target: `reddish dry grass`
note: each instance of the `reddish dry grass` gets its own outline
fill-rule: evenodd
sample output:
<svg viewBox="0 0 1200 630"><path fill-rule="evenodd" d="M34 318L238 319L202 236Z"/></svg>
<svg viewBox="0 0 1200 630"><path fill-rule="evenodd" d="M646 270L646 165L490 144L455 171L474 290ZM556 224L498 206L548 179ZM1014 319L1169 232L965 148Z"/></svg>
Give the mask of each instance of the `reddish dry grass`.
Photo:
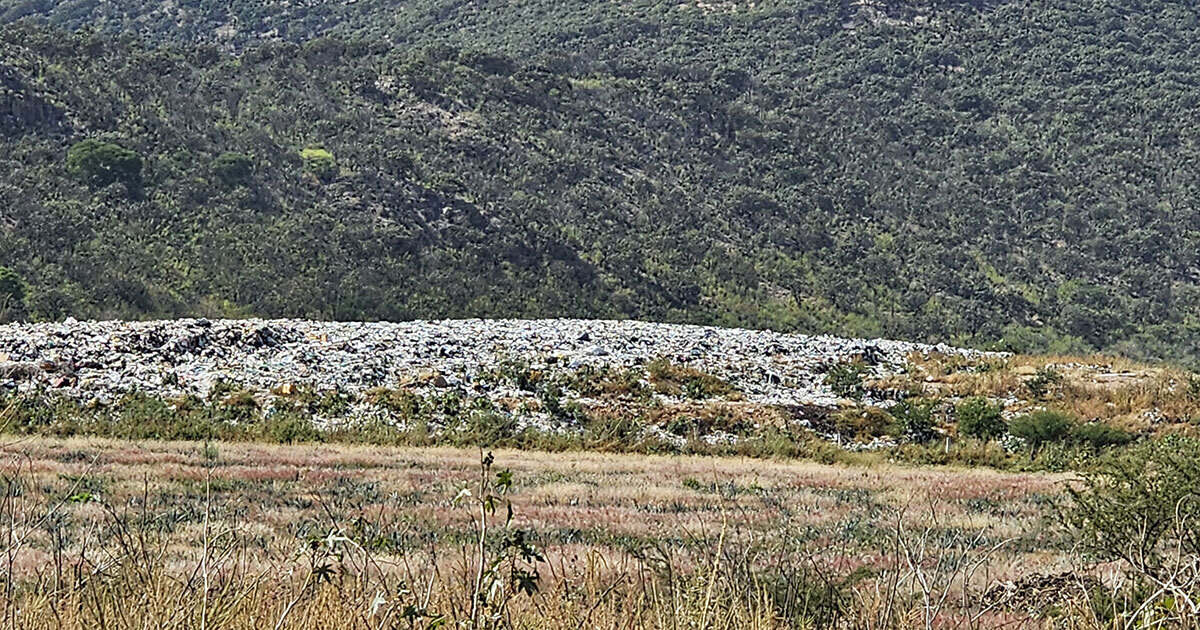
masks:
<svg viewBox="0 0 1200 630"><path fill-rule="evenodd" d="M497 451L497 467L514 471L516 524L529 529L546 556L542 607L555 607L579 621L585 607L622 609L624 615L665 615L663 605L696 606L692 590L675 603L646 593L663 576L653 558L662 556L676 574L704 576L721 557L732 585L734 565L746 564L752 585L785 568L801 565L822 576L842 579L859 569L870 569L878 580L901 575L904 562L897 540L921 540L930 572L958 551L987 565L970 575L942 577L979 589L992 580L1067 566L1045 504L1060 493L1063 476L974 470L828 466L811 463L696 457ZM402 545L379 552L380 573L436 576L439 602L462 596L462 575L471 573L463 550L473 536L472 513L451 504L451 497L477 477L479 452L441 448L409 449L218 444L213 451L194 443L130 443L91 439L35 439L4 449L3 470L23 489L5 509L15 535L24 539L2 570L14 584L43 584L63 568L95 571L116 548L114 522L151 524L164 573L182 576L197 569L216 531L237 542L237 576L266 571L275 590L262 603L276 615L301 563L296 551L305 535L351 530L358 521L395 535ZM721 627L771 627L754 592L745 598L725 601L726 612L740 620ZM590 604L586 589L619 582L620 597L641 597L635 611L616 605L617 586ZM956 595L961 614L971 615L971 603ZM847 585L869 591L872 577ZM916 605L910 583L904 605ZM314 591L311 600L333 606ZM1005 540L999 552L986 551Z"/></svg>

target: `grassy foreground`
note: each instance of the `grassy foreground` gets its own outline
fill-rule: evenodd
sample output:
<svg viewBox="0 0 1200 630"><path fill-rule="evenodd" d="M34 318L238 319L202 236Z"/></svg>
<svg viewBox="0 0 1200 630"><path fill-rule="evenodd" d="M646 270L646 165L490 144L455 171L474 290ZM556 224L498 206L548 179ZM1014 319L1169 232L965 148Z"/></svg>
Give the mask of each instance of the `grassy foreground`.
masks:
<svg viewBox="0 0 1200 630"><path fill-rule="evenodd" d="M1074 590L1091 579L1078 571L1038 597L1018 601L994 585L1033 574L1060 576L1078 566L1047 507L1062 497L1064 476L975 469L862 468L731 458L497 451L491 469L481 469L480 452L467 449L132 442L91 439L8 438L0 459L3 475L0 608L4 628L412 628L463 627L570 628L961 628L1042 627L1046 611L1086 628L1084 610L1073 610Z"/></svg>

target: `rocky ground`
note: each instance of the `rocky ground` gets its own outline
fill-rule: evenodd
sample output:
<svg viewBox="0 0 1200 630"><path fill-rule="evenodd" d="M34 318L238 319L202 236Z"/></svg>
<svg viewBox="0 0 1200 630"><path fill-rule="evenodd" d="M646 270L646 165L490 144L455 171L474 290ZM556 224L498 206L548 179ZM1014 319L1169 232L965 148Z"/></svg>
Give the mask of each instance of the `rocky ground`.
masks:
<svg viewBox="0 0 1200 630"><path fill-rule="evenodd" d="M727 383L735 393L724 397L751 404L836 406L838 399L823 377L833 364L860 360L872 376L881 378L902 372L911 353L978 354L974 351L878 339L870 340L631 321L548 320L469 320L390 323L339 323L293 320L190 320L138 322L77 322L0 325L0 388L13 392L51 392L89 403L104 404L132 390L163 397L191 394L206 397L218 383L236 386L266 399L299 387L356 394L376 388L402 388L422 394L455 388L470 397L501 399L535 399L538 393L488 378L501 365L519 365L540 375L569 375L580 370L609 367L642 376L655 359L701 371Z"/></svg>

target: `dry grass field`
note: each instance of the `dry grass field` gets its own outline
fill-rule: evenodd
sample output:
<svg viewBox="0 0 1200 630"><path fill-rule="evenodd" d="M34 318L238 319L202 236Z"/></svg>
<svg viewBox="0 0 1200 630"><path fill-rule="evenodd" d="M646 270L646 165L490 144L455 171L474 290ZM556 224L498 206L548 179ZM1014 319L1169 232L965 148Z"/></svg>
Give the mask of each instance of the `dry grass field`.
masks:
<svg viewBox="0 0 1200 630"><path fill-rule="evenodd" d="M1043 627L1030 613L1044 613L1043 602L1021 602L984 593L995 584L1032 575L1057 576L1077 566L1053 517L1066 477L972 469L830 466L811 463L729 458L496 451L491 469L481 469L481 453L472 450L107 441L99 439L10 438L3 450L2 619L4 628L431 628L444 627L587 628L960 628ZM1058 593L1054 605L1065 607L1072 597Z"/></svg>

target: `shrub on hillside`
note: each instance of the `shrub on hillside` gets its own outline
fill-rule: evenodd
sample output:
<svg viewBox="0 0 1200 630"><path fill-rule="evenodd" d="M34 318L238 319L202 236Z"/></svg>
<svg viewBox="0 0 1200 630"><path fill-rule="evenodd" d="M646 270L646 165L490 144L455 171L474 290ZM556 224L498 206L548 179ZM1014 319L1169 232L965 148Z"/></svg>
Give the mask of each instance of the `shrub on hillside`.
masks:
<svg viewBox="0 0 1200 630"><path fill-rule="evenodd" d="M990 403L985 397L975 397L962 402L956 407L955 412L959 433L966 436L987 440L993 439L1004 434L1007 427L1002 415L1002 405Z"/></svg>
<svg viewBox="0 0 1200 630"><path fill-rule="evenodd" d="M22 278L14 271L6 267L0 267L0 324L13 315L20 316L26 297L26 286Z"/></svg>
<svg viewBox="0 0 1200 630"><path fill-rule="evenodd" d="M302 150L300 154L305 172L323 181L329 181L337 175L337 166L336 161L332 153L322 147L310 147Z"/></svg>
<svg viewBox="0 0 1200 630"><path fill-rule="evenodd" d="M131 188L141 185L142 157L135 152L116 144L95 139L88 139L73 145L68 151L66 168L68 173L92 187L100 188L115 183L122 183Z"/></svg>
<svg viewBox="0 0 1200 630"><path fill-rule="evenodd" d="M1047 410L1024 415L1014 419L1009 426L1009 433L1024 440L1030 447L1035 452L1046 444L1065 440L1070 434L1076 423L1070 415L1060 412Z"/></svg>

